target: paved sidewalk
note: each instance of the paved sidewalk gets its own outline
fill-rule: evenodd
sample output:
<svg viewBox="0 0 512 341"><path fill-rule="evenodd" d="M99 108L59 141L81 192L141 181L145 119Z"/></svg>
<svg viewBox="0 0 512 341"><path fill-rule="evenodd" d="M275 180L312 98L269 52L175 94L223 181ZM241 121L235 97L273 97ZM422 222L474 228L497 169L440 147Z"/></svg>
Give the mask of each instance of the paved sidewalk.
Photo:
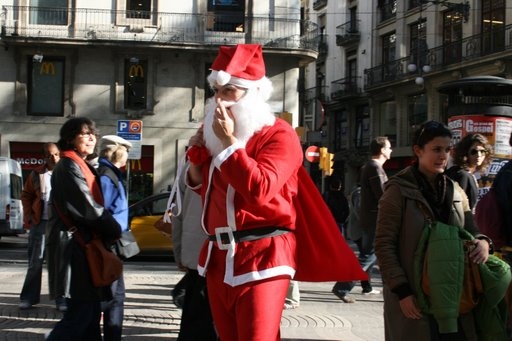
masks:
<svg viewBox="0 0 512 341"><path fill-rule="evenodd" d="M284 311L281 326L282 339L289 341L314 340L380 341L384 339L382 312L382 295L361 295L359 285L353 291L357 302L353 304L344 303L331 293L332 283L312 283L300 282L301 304L297 309ZM124 340L142 341L157 340L175 340L179 327L181 312L172 302L170 292L182 275L173 263L168 265L168 271L159 263L148 263L128 262L125 266L125 279L127 290L127 298L125 308L125 319L123 331ZM42 302L34 308L22 311L18 309L19 293L25 274L25 265L15 264L3 264L0 268L0 340L44 340L44 335L61 317L61 313L55 310L54 304L48 300L46 271L43 276ZM381 290L380 279L377 275L374 281L376 289Z"/></svg>

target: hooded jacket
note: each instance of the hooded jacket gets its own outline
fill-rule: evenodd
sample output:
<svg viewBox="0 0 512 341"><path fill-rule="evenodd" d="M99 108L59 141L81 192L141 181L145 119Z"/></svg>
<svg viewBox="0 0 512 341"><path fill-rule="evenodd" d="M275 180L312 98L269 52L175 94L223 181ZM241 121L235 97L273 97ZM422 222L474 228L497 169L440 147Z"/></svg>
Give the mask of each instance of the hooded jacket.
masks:
<svg viewBox="0 0 512 341"><path fill-rule="evenodd" d="M419 185L413 173L413 165L393 176L385 186L385 190L379 202L379 206L375 242L375 249L384 285L384 311L386 340L408 340L412 339L416 341L431 340L430 331L431 326L428 315L424 314L423 318L416 320L406 318L401 311L399 301L411 294L416 296L417 292L414 287L414 256L425 225L425 216L422 206L427 209L430 216L434 216L427 201L420 190ZM453 194L444 199L452 204L447 223L464 228L474 235L478 232L473 220L467 197L459 185L447 178L453 185ZM468 340L476 340L476 331L470 317L460 319Z"/></svg>

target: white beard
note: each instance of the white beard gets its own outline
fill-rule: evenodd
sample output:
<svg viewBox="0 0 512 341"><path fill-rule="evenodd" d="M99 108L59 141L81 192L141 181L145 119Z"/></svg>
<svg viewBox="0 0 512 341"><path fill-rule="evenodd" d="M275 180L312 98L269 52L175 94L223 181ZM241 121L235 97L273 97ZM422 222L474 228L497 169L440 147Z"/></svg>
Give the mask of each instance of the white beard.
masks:
<svg viewBox="0 0 512 341"><path fill-rule="evenodd" d="M245 96L236 103L232 102L225 103L233 115L234 119L234 135L239 141L245 145L250 138L264 127L274 125L276 117L271 111L269 105L260 98L254 89L250 89ZM224 150L222 144L213 131L212 125L217 105L213 97L207 100L205 108L205 115L203 131L205 143L211 155L215 157Z"/></svg>

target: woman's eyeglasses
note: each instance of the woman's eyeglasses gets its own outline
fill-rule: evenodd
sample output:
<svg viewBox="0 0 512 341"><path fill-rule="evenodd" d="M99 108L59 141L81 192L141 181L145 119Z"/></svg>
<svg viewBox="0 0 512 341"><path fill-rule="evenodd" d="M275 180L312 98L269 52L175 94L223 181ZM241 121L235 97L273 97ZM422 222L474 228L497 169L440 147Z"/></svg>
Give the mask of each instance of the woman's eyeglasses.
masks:
<svg viewBox="0 0 512 341"><path fill-rule="evenodd" d="M91 139L91 137L92 137L96 138L96 134L92 132L82 132L84 133L79 133L79 136L85 139Z"/></svg>
<svg viewBox="0 0 512 341"><path fill-rule="evenodd" d="M482 154L485 155L489 152L487 150L483 149L471 149L470 151L470 155L474 156L478 154Z"/></svg>

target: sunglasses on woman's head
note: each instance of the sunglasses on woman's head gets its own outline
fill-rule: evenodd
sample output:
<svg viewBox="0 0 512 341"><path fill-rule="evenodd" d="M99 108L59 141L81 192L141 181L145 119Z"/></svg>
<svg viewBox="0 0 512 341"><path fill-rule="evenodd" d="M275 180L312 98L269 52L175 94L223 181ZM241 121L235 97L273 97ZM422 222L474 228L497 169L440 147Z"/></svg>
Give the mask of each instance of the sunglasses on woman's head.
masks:
<svg viewBox="0 0 512 341"><path fill-rule="evenodd" d="M442 123L435 121L428 121L423 127L418 136L417 141L420 142L423 135L426 130L437 129L438 129L444 126Z"/></svg>

